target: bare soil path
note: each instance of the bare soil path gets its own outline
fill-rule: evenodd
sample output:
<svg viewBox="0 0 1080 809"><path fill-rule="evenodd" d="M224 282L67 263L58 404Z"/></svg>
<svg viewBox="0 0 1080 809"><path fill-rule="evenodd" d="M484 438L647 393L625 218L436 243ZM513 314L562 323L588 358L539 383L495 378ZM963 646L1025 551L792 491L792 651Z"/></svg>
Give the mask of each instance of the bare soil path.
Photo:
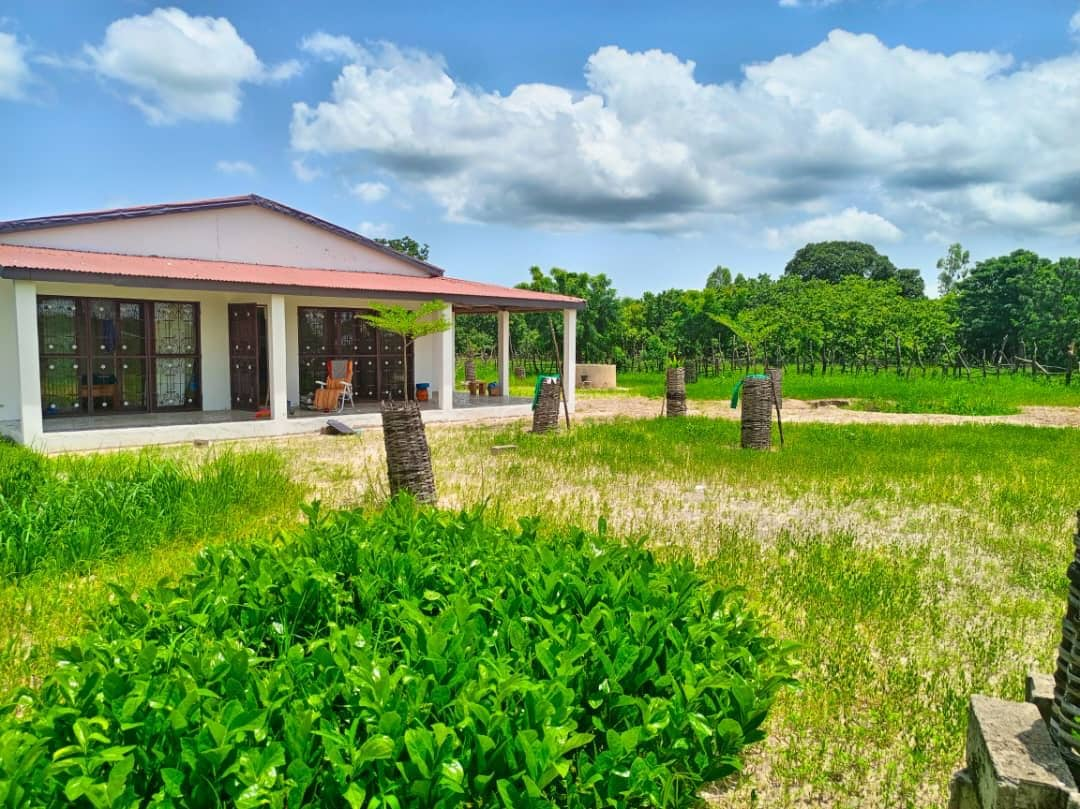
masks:
<svg viewBox="0 0 1080 809"><path fill-rule="evenodd" d="M1080 427L1080 408L1031 406L1022 408L1019 414L999 416L973 416L927 413L891 413L855 410L837 406L784 398L782 413L785 422L817 422L843 424L886 424L905 425L918 424L941 425L972 424L1007 424L1046 427ZM587 396L578 398L577 415L581 418L610 418L621 416L636 418L650 418L660 415L662 400L636 396ZM717 400L694 401L688 400L689 415L703 415L715 418L738 419L740 410L730 408L729 402Z"/></svg>

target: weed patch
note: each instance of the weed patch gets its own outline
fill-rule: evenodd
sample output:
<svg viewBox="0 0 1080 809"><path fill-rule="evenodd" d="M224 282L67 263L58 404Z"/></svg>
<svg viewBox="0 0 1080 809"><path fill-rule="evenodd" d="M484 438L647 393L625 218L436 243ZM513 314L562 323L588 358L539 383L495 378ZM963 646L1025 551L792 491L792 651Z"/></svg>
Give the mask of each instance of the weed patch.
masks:
<svg viewBox="0 0 1080 809"><path fill-rule="evenodd" d="M211 538L237 531L237 526L250 525L281 507L295 509L300 499L300 488L291 482L282 455L269 451L225 452L201 463L185 462L149 451L45 458L23 447L0 443L0 579L18 579L38 571L80 573L96 562L179 538Z"/></svg>
<svg viewBox="0 0 1080 809"><path fill-rule="evenodd" d="M43 805L77 802L98 806L170 805L575 807L696 805L702 784L738 771L744 746L762 738L761 725L778 691L791 680L790 648L770 638L736 592L710 584L685 557L659 561L646 549L576 530L545 537L534 519L507 530L491 526L479 511L456 514L423 510L398 500L380 515L310 512L310 525L273 542L208 548L181 583L132 597L121 590L94 632L59 653L61 665L38 690L27 690L4 709L0 735L0 803Z"/></svg>

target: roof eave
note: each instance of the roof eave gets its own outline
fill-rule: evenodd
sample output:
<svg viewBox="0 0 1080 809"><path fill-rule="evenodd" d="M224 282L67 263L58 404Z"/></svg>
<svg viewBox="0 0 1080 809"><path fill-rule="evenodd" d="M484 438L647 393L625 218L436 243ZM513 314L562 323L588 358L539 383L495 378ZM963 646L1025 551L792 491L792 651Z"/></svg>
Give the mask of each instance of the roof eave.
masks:
<svg viewBox="0 0 1080 809"><path fill-rule="evenodd" d="M536 299L525 301L518 298L445 292L430 293L384 290L345 289L338 287L290 285L195 279L166 278L151 276L118 275L67 270L0 266L0 278L46 282L98 284L132 288L151 288L199 291L228 291L261 294L288 294L300 296L315 296L396 300L443 300L464 313L502 310L522 312L557 311L565 309L584 310L587 304L581 299L559 300L546 300Z"/></svg>

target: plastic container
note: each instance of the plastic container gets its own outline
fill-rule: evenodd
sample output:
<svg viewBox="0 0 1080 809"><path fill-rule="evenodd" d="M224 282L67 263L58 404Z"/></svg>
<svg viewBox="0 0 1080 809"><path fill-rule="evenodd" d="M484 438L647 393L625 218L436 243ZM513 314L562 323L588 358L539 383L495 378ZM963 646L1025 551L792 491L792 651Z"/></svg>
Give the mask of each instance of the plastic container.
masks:
<svg viewBox="0 0 1080 809"><path fill-rule="evenodd" d="M430 383L424 382L416 383L415 388L415 397L416 401L429 401L429 395Z"/></svg>

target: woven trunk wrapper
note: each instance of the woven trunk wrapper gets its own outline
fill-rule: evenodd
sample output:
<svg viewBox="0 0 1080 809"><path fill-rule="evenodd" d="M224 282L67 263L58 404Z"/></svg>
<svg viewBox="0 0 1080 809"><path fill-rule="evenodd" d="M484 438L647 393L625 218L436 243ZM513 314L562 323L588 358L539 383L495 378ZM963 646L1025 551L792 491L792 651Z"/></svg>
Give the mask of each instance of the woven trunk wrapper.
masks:
<svg viewBox="0 0 1080 809"><path fill-rule="evenodd" d="M765 371L771 378L774 384L777 406L782 409L783 401L782 389L783 377L783 369L779 368L769 368Z"/></svg>
<svg viewBox="0 0 1080 809"><path fill-rule="evenodd" d="M405 402L400 404L382 404L382 417L388 474L391 495L404 491L410 492L419 502L433 504L437 500L429 448L419 406L416 402Z"/></svg>
<svg viewBox="0 0 1080 809"><path fill-rule="evenodd" d="M548 432L557 428L559 419L559 411L561 399L561 387L557 382L546 381L540 387L540 392L533 414L533 433L540 433Z"/></svg>
<svg viewBox="0 0 1080 809"><path fill-rule="evenodd" d="M683 368L668 368L666 374L666 412L668 417L681 417L687 414L685 383L685 373Z"/></svg>
<svg viewBox="0 0 1080 809"><path fill-rule="evenodd" d="M514 370L516 378L523 379L526 377L526 369L521 366L517 366Z"/></svg>
<svg viewBox="0 0 1080 809"><path fill-rule="evenodd" d="M470 382L476 381L475 361L468 359L464 363L465 381Z"/></svg>
<svg viewBox="0 0 1080 809"><path fill-rule="evenodd" d="M742 392L741 431L741 448L771 449L771 428L772 398L771 381L767 379L756 379L748 378L743 381Z"/></svg>
<svg viewBox="0 0 1080 809"><path fill-rule="evenodd" d="M1066 614L1062 624L1062 639L1059 650L1055 675L1054 703L1051 714L1050 731L1061 754L1075 774L1080 770L1080 738L1072 734L1080 731L1080 631L1080 547L1080 511L1077 515L1077 532L1074 537L1074 558L1067 571L1069 583Z"/></svg>

